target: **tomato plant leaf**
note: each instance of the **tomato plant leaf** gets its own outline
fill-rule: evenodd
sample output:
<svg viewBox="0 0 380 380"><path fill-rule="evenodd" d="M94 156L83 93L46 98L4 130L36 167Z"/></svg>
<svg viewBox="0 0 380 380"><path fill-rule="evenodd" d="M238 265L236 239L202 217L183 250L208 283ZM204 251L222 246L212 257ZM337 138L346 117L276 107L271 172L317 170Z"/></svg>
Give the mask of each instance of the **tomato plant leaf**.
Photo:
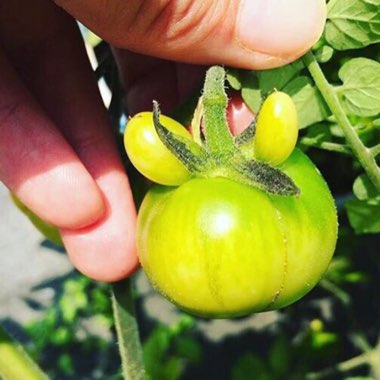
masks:
<svg viewBox="0 0 380 380"><path fill-rule="evenodd" d="M374 43L380 42L380 3L376 0L331 0L328 4L328 19L325 31L325 36L328 43L335 49L340 50L344 50L364 47Z"/></svg>
<svg viewBox="0 0 380 380"><path fill-rule="evenodd" d="M300 190L289 176L288 176L280 170L273 167L265 163L256 160L244 161L237 160L233 164L234 168L242 175L242 182L261 189L269 193L287 196L297 196L300 194Z"/></svg>
<svg viewBox="0 0 380 380"><path fill-rule="evenodd" d="M346 202L346 208L349 221L351 225L357 234L374 233L380 233L380 201L376 202L362 201L358 199L354 199Z"/></svg>
<svg viewBox="0 0 380 380"><path fill-rule="evenodd" d="M242 98L252 111L257 112L266 96L275 89L279 91L283 89L289 82L297 76L304 66L301 60L294 61L295 62L279 68L260 71L249 71L241 77L242 85Z"/></svg>
<svg viewBox="0 0 380 380"><path fill-rule="evenodd" d="M348 114L366 117L374 116L380 113L380 63L366 58L354 58L344 64L339 72L339 76L343 83L343 85L337 88L337 93L341 96L343 105Z"/></svg>
<svg viewBox="0 0 380 380"><path fill-rule="evenodd" d="M369 200L370 203L376 203L376 199L380 201L380 194L375 187L369 178L366 174L364 174L357 177L353 185L353 191L355 195L360 201ZM372 202L371 201L372 198Z"/></svg>
<svg viewBox="0 0 380 380"><path fill-rule="evenodd" d="M302 60L298 60L283 67L266 70L260 71L257 73L260 87L262 95L265 97L275 89L279 91L284 89L291 81L299 75L299 73L304 67Z"/></svg>
<svg viewBox="0 0 380 380"><path fill-rule="evenodd" d="M332 58L334 53L334 50L331 46L327 45L323 45L314 51L314 55L318 62L323 63L327 62Z"/></svg>
<svg viewBox="0 0 380 380"><path fill-rule="evenodd" d="M204 167L207 154L203 148L192 140L184 138L184 137L177 135L170 131L163 125L159 122L160 111L158 103L154 100L153 105L153 119L155 128L158 135L163 143L191 172L198 172Z"/></svg>
<svg viewBox="0 0 380 380"><path fill-rule="evenodd" d="M242 86L241 95L243 99L246 104L253 112L257 112L262 102L262 97L261 92L259 88L259 84L258 79L256 73L252 71L248 73L244 76L244 80Z"/></svg>
<svg viewBox="0 0 380 380"><path fill-rule="evenodd" d="M242 86L242 79L241 77L242 71L237 70L237 69L230 68L227 70L226 77L226 78L230 86L235 90L241 90Z"/></svg>
<svg viewBox="0 0 380 380"><path fill-rule="evenodd" d="M299 129L305 128L317 122L325 120L330 114L330 110L319 92L312 84L310 79L305 76L300 76L291 81L283 90L287 93L292 96L294 102L298 113L299 123Z"/></svg>

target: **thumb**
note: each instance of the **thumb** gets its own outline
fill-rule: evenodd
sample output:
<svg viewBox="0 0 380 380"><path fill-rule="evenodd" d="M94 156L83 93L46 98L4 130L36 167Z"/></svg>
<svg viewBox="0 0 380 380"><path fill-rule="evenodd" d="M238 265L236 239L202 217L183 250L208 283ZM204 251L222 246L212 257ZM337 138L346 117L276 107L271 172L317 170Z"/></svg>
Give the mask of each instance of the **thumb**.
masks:
<svg viewBox="0 0 380 380"><path fill-rule="evenodd" d="M325 0L164 0L157 1L147 0L111 0L105 1L83 0L56 0L57 3L96 33L117 47L129 49L136 52L173 60L191 63L210 64L220 63L243 68L256 69L269 68L285 64L296 59L309 49L322 33L326 16L326 7Z"/></svg>

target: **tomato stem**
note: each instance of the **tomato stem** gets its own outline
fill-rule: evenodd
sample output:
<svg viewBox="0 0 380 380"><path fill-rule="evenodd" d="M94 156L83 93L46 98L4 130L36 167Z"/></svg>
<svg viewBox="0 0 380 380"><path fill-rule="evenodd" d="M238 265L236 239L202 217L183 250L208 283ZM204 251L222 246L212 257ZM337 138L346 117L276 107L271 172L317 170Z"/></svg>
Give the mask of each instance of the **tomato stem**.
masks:
<svg viewBox="0 0 380 380"><path fill-rule="evenodd" d="M212 157L219 158L223 160L229 157L233 154L234 148L233 138L228 126L226 115L226 110L228 101L224 86L225 80L225 69L219 66L213 66L207 71L202 100L203 104L204 120L205 134L207 147Z"/></svg>
<svg viewBox="0 0 380 380"><path fill-rule="evenodd" d="M371 148L370 147L371 154L372 154L374 158L378 155L380 154L380 144L376 145Z"/></svg>
<svg viewBox="0 0 380 380"><path fill-rule="evenodd" d="M142 349L138 329L138 325L135 314L132 290L132 281L130 278L114 284L112 288L112 302L115 325L118 339L118 343L122 364L123 377L127 380L143 380L147 378L147 375L144 367Z"/></svg>
<svg viewBox="0 0 380 380"><path fill-rule="evenodd" d="M309 51L303 58L304 62L326 102L331 110L342 130L345 136L347 142L350 146L354 154L359 161L369 177L378 191L380 191L380 169L377 164L374 156L370 149L366 147L359 137L344 111L332 86L329 84L312 52Z"/></svg>
<svg viewBox="0 0 380 380"><path fill-rule="evenodd" d="M314 139L306 137L302 137L299 141L300 144L305 146L318 148L321 149L333 152L336 152L341 154L350 155L352 154L351 149L346 145L336 143L328 142L320 142L318 143L314 142Z"/></svg>
<svg viewBox="0 0 380 380"><path fill-rule="evenodd" d="M13 341L4 329L0 325L0 377L9 380L27 379L30 380L46 380L49 378L30 357L22 347L21 345Z"/></svg>
<svg viewBox="0 0 380 380"><path fill-rule="evenodd" d="M330 377L339 373L344 373L365 365L370 366L376 368L377 363L379 362L380 351L379 347L343 362L339 363L332 367L327 368L319 372L314 373L310 373L306 376L306 380L320 380L325 378ZM377 372L373 371L373 378L376 380L380 380L380 376Z"/></svg>

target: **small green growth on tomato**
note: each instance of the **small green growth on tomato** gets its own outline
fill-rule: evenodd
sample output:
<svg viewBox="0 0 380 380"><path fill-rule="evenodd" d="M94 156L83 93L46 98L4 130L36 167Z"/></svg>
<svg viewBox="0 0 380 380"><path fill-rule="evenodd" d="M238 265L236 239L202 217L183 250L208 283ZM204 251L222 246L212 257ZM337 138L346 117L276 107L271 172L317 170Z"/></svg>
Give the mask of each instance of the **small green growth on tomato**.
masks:
<svg viewBox="0 0 380 380"><path fill-rule="evenodd" d="M193 139L183 127L174 128L160 112L158 103L154 102L153 113L145 113L142 120L131 118L125 137L127 152L135 166L145 175L159 184L176 184L178 187L155 186L148 192L139 210L137 230L137 250L141 264L154 287L172 302L191 313L205 317L224 318L281 308L298 300L315 286L325 271L333 255L337 237L337 214L333 199L323 178L310 160L295 147L298 133L297 114L289 95L277 92L267 97L257 117L246 130L236 137L229 132L226 114L227 98L224 87L225 70L215 65L208 70L203 92L192 122ZM154 141L149 146L142 133L146 129L156 132ZM168 169L168 163L176 163ZM245 149L247 145L255 149Z"/></svg>
<svg viewBox="0 0 380 380"><path fill-rule="evenodd" d="M155 129L151 112L143 112L134 116L128 121L124 136L124 144L129 158L134 166L147 178L154 182L169 186L178 185L189 179L191 175L187 169L165 146L161 141ZM161 116L160 120L165 126L170 131L177 135L190 140L192 135L180 124L174 120L166 116Z"/></svg>
<svg viewBox="0 0 380 380"><path fill-rule="evenodd" d="M295 148L298 136L298 121L297 112L293 101L290 96L283 92L279 92L275 91L266 98L259 112L256 125L256 133L254 141L254 154L255 158L266 163L277 166L286 160L291 154Z"/></svg>

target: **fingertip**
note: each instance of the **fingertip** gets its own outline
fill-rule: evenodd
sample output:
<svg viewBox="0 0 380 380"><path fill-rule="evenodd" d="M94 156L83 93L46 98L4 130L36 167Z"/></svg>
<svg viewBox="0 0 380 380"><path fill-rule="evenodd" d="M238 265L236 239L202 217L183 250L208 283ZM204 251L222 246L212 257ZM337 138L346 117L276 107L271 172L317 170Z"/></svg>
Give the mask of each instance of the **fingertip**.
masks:
<svg viewBox="0 0 380 380"><path fill-rule="evenodd" d="M253 52L283 59L278 63L285 63L296 59L310 48L319 38L322 34L326 18L326 5L324 0L309 0L305 2L304 0L254 0L256 1L244 0L240 8L237 23L236 35L238 40L244 48Z"/></svg>
<svg viewBox="0 0 380 380"><path fill-rule="evenodd" d="M120 172L113 172L98 180L105 195L106 211L102 219L93 225L79 230L61 229L61 235L70 259L75 267L81 272L87 276L98 281L109 282L114 282L129 276L138 268L138 261L135 243L136 213L129 185L125 174Z"/></svg>
<svg viewBox="0 0 380 380"><path fill-rule="evenodd" d="M63 163L59 165L32 176L23 180L15 190L15 192L22 202L37 213L44 220L60 228L78 229L92 224L101 218L105 211L105 208L102 195L96 184L80 162L76 161L71 163Z"/></svg>

